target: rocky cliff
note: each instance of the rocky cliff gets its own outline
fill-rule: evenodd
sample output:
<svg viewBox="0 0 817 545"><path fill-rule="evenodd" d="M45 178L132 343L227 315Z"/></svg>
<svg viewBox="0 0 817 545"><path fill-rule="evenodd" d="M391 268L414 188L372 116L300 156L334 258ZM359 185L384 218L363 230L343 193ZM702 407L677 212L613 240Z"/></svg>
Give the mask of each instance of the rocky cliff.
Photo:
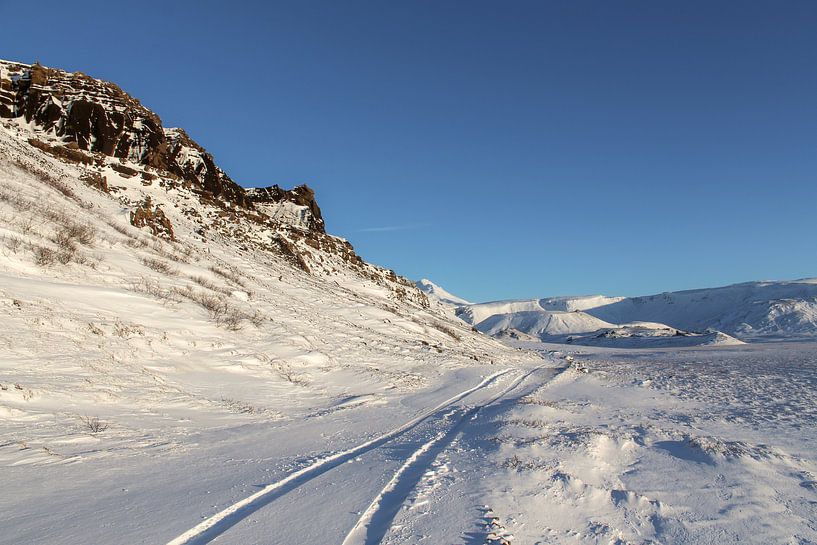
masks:
<svg viewBox="0 0 817 545"><path fill-rule="evenodd" d="M113 83L95 79L79 72L71 73L43 66L0 61L0 117L18 120L27 124L38 140L48 145L40 148L65 157L82 160L83 155L71 152L77 150L87 152L89 157L100 155L119 159L140 165L165 177L174 178L196 189L207 197L247 209L254 209L254 203L261 203L274 218L286 218L291 216L269 205L288 203L281 207L286 210L294 204L302 208L298 225L324 233L324 224L312 190L304 185L289 191L274 186L254 192L252 196L217 166L212 155L188 136L182 128L164 128L159 117Z"/></svg>
<svg viewBox="0 0 817 545"><path fill-rule="evenodd" d="M152 236L181 244L219 240L246 251L273 252L311 275L332 276L349 272L388 289L392 297L427 307L427 298L409 281L389 270L363 262L348 241L325 233L324 220L312 189L304 185L285 190L277 185L246 190L219 168L211 155L181 128L164 128L160 117L114 84L73 72L0 60L0 124L11 138L3 151L9 159L69 194L74 192L70 184L77 181L109 195L125 209L131 225L148 231ZM39 152L57 159L65 168L42 170L45 163L35 158Z"/></svg>

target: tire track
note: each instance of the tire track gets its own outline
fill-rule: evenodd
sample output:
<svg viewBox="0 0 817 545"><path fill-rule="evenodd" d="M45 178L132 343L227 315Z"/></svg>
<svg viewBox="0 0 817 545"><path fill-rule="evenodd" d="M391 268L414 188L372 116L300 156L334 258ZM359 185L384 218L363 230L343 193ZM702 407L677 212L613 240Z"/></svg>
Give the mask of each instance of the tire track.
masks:
<svg viewBox="0 0 817 545"><path fill-rule="evenodd" d="M414 428L419 424L443 411L472 393L487 387L513 370L505 369L487 377L478 384L447 399L436 406L403 424L373 439L351 448L320 459L276 482L267 485L257 492L231 505L203 521L167 543L167 545L202 545L208 543L251 514L283 495L292 490L361 454L374 449ZM491 404L510 389L506 389L500 394L491 399ZM518 379L511 384L516 385L521 381Z"/></svg>
<svg viewBox="0 0 817 545"><path fill-rule="evenodd" d="M466 410L454 410L446 416L461 412L453 426L446 431L440 432L423 444L409 456L361 516L343 541L341 545L378 545L386 535L394 518L400 510L406 499L419 482L426 471L443 450L445 450L468 423L475 418L482 409L494 403L511 392L542 367L537 367L514 379L511 384L486 402Z"/></svg>

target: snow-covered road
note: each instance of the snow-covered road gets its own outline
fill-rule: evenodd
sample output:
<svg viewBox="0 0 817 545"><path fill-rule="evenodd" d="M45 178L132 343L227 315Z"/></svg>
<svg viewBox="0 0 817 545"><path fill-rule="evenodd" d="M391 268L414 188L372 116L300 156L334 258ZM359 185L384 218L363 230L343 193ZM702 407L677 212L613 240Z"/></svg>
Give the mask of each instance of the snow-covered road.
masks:
<svg viewBox="0 0 817 545"><path fill-rule="evenodd" d="M342 543L346 545L369 545L380 543L395 516L414 487L441 453L461 434L468 434L468 427L484 408L503 400L513 400L538 387L557 372L552 368L537 367L529 370L507 369L490 374L475 386L463 390L398 426L350 448L329 454L240 500L201 522L168 543L173 545L209 543L219 536L219 542L238 543ZM367 414L361 411L360 415L365 421Z"/></svg>
<svg viewBox="0 0 817 545"><path fill-rule="evenodd" d="M253 544L288 543L311 544L368 544L392 541L393 518L406 515L406 505L434 491L427 481L446 477L445 458L492 426L496 415L512 409L520 398L548 383L560 370L553 362L541 367L478 366L449 371L432 388L410 391L385 403L361 403L345 409L295 420L262 422L191 432L187 448L125 454L66 464L41 465L34 481L24 464L8 468L3 477L8 486L27 493L0 505L14 534L0 535L0 543L47 543L51 545L87 543L196 544L208 543ZM468 531L482 514L453 501L443 525L459 535ZM477 470L457 469L463 487L478 478L480 461L488 458L478 447L471 454ZM449 504L447 497L438 497L436 503Z"/></svg>

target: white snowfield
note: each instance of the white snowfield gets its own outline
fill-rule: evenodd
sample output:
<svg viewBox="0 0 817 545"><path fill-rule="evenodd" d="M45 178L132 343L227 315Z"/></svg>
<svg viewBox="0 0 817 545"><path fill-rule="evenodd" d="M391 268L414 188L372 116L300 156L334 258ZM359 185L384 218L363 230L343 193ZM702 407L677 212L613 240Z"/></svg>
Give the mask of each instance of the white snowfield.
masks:
<svg viewBox="0 0 817 545"><path fill-rule="evenodd" d="M380 267L351 265L330 251L309 247L307 273L266 242L290 232L274 225L231 223L224 208L204 202L191 190L159 180L123 176L108 164L101 167L113 192L104 194L81 181L85 167L64 164L28 145L24 125L0 127L0 545L258 544L341 545L492 544L817 543L817 351L806 343L630 350L519 343L511 347L474 331L441 306L424 307L422 293ZM177 241L163 240L129 225L129 214L149 195L172 222ZM587 319L573 301L551 300L549 312L564 314L540 327L566 331ZM640 323L612 335L627 335L632 328L662 332L662 324ZM291 247L305 252L302 241L293 237Z"/></svg>

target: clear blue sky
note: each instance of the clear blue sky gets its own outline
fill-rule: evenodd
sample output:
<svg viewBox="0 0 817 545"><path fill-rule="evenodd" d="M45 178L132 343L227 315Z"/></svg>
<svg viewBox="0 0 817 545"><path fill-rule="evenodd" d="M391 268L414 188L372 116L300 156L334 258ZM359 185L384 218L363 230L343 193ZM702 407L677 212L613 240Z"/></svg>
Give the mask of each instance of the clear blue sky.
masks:
<svg viewBox="0 0 817 545"><path fill-rule="evenodd" d="M181 126L210 151L234 179L246 186L307 183L315 188L330 232L350 239L363 257L413 278L428 277L456 293L475 300L589 293L634 295L752 280L817 276L817 1L550 2L448 1L329 1L321 2L1 2L0 9L10 17L0 37L0 57L77 70L116 82L159 114L167 126Z"/></svg>

